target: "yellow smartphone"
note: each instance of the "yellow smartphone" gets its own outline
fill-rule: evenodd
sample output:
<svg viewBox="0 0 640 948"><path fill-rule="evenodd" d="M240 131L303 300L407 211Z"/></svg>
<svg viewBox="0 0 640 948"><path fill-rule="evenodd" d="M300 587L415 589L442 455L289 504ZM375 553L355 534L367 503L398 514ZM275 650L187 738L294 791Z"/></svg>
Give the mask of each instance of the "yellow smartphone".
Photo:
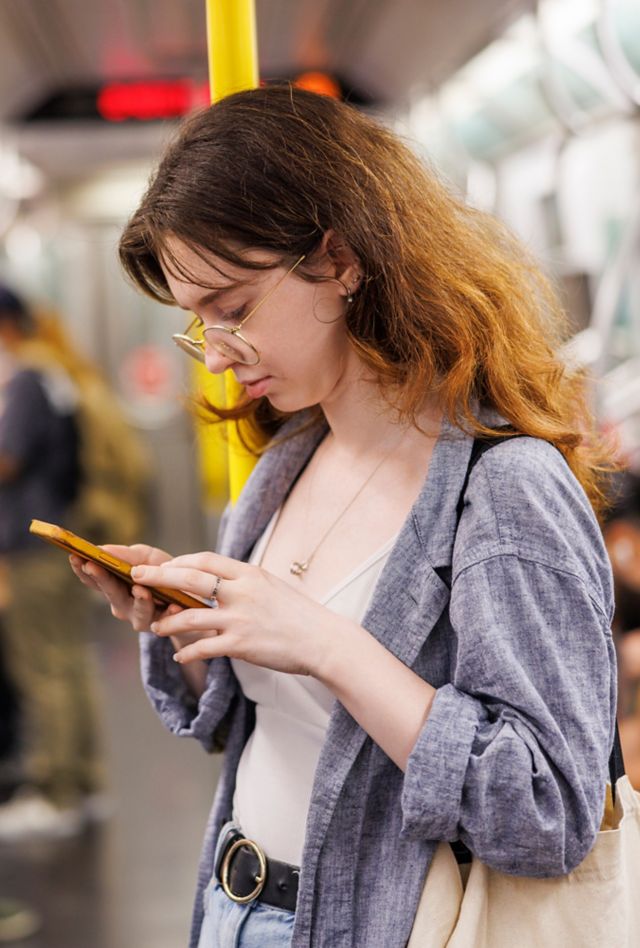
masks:
<svg viewBox="0 0 640 948"><path fill-rule="evenodd" d="M59 547L69 553L98 564L131 586L135 584L131 576L131 564L114 556L83 538L60 526L35 519L30 524L30 532L44 540ZM154 599L165 605L176 604L185 608L195 608L210 607L209 603L181 591L162 587L149 587Z"/></svg>

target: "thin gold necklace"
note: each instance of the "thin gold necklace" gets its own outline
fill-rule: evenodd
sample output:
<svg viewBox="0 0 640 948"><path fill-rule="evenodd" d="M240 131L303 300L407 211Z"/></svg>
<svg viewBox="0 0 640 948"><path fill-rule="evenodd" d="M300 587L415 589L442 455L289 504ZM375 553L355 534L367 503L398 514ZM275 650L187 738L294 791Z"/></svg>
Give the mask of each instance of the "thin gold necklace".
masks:
<svg viewBox="0 0 640 948"><path fill-rule="evenodd" d="M309 568L314 557L321 546L337 524L345 515L355 502L362 492L385 462L396 450L400 443L399 440L391 450L380 459L362 484L346 506L338 515L330 525L314 548L305 560L293 560L289 566L289 570L291 574L302 579ZM278 516L270 536L272 536L282 511L282 506L278 512ZM260 558L259 566L261 565L266 551L266 546ZM310 505L309 502L307 510L307 519Z"/></svg>

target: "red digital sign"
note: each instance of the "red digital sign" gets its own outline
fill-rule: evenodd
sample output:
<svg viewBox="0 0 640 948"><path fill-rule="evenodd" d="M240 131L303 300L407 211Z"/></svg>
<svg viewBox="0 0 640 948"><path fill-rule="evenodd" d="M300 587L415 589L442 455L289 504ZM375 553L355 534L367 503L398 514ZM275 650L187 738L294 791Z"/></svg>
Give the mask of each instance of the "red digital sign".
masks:
<svg viewBox="0 0 640 948"><path fill-rule="evenodd" d="M98 119L109 122L146 122L177 119L199 108L206 108L210 103L209 82L182 78L154 79L110 82L99 87L84 86L54 91L42 102L22 116L22 121L89 121ZM316 93L348 100L352 105L364 104L370 101L329 73L318 71L310 71L297 74L291 81L294 85ZM267 85L273 80L266 79L260 83Z"/></svg>
<svg viewBox="0 0 640 948"><path fill-rule="evenodd" d="M187 80L157 80L122 83L112 83L105 86L99 91L97 99L97 110L101 117L108 121L117 122L129 120L148 121L180 117L198 107L206 106L209 102L209 90L208 83L194 83Z"/></svg>
<svg viewBox="0 0 640 948"><path fill-rule="evenodd" d="M97 97L97 111L102 118L112 123L130 120L149 121L177 118L199 107L206 107L210 101L209 84L181 80L158 80L110 83L101 88ZM340 85L331 75L320 72L302 73L292 81L294 85L321 94L341 98Z"/></svg>

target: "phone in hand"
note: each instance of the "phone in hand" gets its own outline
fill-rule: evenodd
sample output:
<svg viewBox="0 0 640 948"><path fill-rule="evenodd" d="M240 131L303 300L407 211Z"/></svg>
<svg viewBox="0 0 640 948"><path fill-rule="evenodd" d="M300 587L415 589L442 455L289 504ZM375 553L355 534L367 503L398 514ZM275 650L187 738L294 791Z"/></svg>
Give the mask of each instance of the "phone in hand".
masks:
<svg viewBox="0 0 640 948"><path fill-rule="evenodd" d="M131 586L135 584L131 576L132 565L111 554L87 540L60 526L35 519L30 524L30 532L44 540L59 547L69 553L95 563L104 568ZM211 604L179 590L169 588L148 586L154 600L164 605L176 604L184 608L198 608L207 607Z"/></svg>

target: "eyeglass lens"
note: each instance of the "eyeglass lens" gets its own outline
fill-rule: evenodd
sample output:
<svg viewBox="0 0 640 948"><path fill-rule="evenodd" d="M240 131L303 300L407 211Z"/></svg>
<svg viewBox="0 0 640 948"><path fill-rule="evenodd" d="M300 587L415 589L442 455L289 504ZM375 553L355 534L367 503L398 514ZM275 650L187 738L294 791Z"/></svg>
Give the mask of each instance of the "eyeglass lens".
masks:
<svg viewBox="0 0 640 948"><path fill-rule="evenodd" d="M193 339L186 334L180 333L172 334L173 341L183 352L199 361L204 363L205 356L203 346L201 341Z"/></svg>
<svg viewBox="0 0 640 948"><path fill-rule="evenodd" d="M259 358L256 350L238 335L221 327L212 327L205 330L203 335L207 345L223 356L233 361L245 364L257 364Z"/></svg>
<svg viewBox="0 0 640 948"><path fill-rule="evenodd" d="M172 338L176 345L185 353L203 363L205 359L205 344L229 360L249 365L257 364L259 360L257 352L245 341L229 331L221 327L213 327L204 331L204 340L195 339L186 334L174 334Z"/></svg>

